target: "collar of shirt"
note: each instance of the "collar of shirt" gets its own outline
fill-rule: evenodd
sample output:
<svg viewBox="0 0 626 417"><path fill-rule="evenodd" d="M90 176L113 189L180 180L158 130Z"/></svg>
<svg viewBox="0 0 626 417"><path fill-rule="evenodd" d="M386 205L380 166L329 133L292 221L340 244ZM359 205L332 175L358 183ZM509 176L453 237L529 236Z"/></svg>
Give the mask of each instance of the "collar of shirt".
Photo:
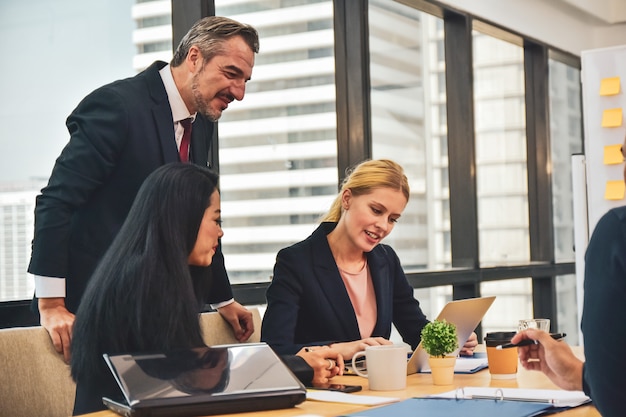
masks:
<svg viewBox="0 0 626 417"><path fill-rule="evenodd" d="M182 120L191 117L193 123L197 113L191 114L187 108L174 81L169 63L159 71L162 80L164 84L170 105L174 122L177 124Z"/></svg>

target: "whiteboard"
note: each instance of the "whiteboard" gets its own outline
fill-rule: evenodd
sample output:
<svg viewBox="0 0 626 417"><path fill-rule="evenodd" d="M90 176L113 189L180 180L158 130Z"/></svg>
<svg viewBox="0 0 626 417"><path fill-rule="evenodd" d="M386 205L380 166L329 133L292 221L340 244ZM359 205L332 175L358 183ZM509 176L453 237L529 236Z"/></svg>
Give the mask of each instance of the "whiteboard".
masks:
<svg viewBox="0 0 626 417"><path fill-rule="evenodd" d="M605 165L604 154L606 146L623 144L626 133L623 110L626 109L626 95L624 91L626 80L626 45L614 47L583 51L581 55L582 70L581 75L583 102L584 140L584 155L572 155L572 171L574 207L578 317L579 326L581 321L583 304L584 256L591 234L600 218L611 208L626 205L625 199L611 200L604 198L608 181L624 181L624 163ZM622 124L616 127L602 127L604 111L611 109L622 109ZM600 95L602 79L619 77L620 83L619 93L612 95ZM579 345L583 344L582 332L579 336Z"/></svg>
<svg viewBox="0 0 626 417"><path fill-rule="evenodd" d="M626 110L626 95L624 91L626 80L626 45L614 47L583 51L581 55L582 69L581 76L583 100L584 138L585 159L586 164L588 228L590 235L599 220L609 209L626 204L626 200L606 200L605 195L607 181L624 181L624 164L605 165L604 160L605 146L623 144L626 131L623 121L620 127L602 127L603 113L607 110L620 108ZM600 88L602 79L620 77L620 90L618 94L605 96L600 95Z"/></svg>

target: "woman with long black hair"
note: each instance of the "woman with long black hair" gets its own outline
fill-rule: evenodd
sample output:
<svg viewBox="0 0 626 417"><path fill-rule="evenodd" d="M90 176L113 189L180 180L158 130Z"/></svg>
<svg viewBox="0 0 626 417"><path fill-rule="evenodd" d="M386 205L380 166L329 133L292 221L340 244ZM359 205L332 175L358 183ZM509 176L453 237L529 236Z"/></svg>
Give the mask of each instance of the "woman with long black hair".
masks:
<svg viewBox="0 0 626 417"><path fill-rule="evenodd" d="M103 353L166 351L193 347L204 346L198 316L204 303L198 294L205 294L211 284L201 272L210 265L223 232L221 228L221 209L217 174L207 169L191 164L174 163L163 166L149 175L139 191L127 218L114 241L94 273L77 314L73 331L71 363L72 375L77 384L74 415L103 410L102 397L120 398L120 391L102 357ZM304 383L323 384L343 369L342 356L331 349L319 349L312 352L299 352L297 356L284 359ZM328 359L336 360L336 365L329 370Z"/></svg>

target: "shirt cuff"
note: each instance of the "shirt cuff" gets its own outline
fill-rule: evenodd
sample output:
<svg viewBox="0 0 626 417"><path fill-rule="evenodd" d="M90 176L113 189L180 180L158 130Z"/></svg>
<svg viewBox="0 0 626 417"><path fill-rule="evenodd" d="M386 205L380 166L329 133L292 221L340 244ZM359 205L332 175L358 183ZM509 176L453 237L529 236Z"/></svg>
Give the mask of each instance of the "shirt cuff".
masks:
<svg viewBox="0 0 626 417"><path fill-rule="evenodd" d="M220 308L224 307L233 303L234 302L234 298L232 298L230 299L219 303L213 304L209 304L212 309L216 310Z"/></svg>
<svg viewBox="0 0 626 417"><path fill-rule="evenodd" d="M35 285L35 296L38 298L66 298L66 282L65 278L49 277L34 275Z"/></svg>

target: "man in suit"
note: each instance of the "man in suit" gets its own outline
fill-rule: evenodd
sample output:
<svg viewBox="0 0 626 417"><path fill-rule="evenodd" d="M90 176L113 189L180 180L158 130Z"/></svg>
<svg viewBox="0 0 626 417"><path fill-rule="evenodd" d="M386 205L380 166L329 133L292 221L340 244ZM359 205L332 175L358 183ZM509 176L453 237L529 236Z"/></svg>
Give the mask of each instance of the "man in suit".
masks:
<svg viewBox="0 0 626 417"><path fill-rule="evenodd" d="M55 163L48 184L37 198L35 212L35 230L29 272L34 274L36 290L34 304L39 310L42 326L48 330L55 347L68 360L74 316L91 275L124 221L141 184L150 173L163 164L182 160L205 166L209 165L209 154L216 128L215 123L232 100L243 100L246 82L250 79L255 56L258 51L258 34L253 27L222 17L207 17L197 22L181 41L170 64L158 61L136 76L109 84L97 89L82 100L66 121L71 138ZM231 324L238 340L247 340L253 331L252 314L234 300L220 249L210 267L194 269L194 273L205 275L209 283L206 300ZM193 121L189 144L184 133L187 118Z"/></svg>

